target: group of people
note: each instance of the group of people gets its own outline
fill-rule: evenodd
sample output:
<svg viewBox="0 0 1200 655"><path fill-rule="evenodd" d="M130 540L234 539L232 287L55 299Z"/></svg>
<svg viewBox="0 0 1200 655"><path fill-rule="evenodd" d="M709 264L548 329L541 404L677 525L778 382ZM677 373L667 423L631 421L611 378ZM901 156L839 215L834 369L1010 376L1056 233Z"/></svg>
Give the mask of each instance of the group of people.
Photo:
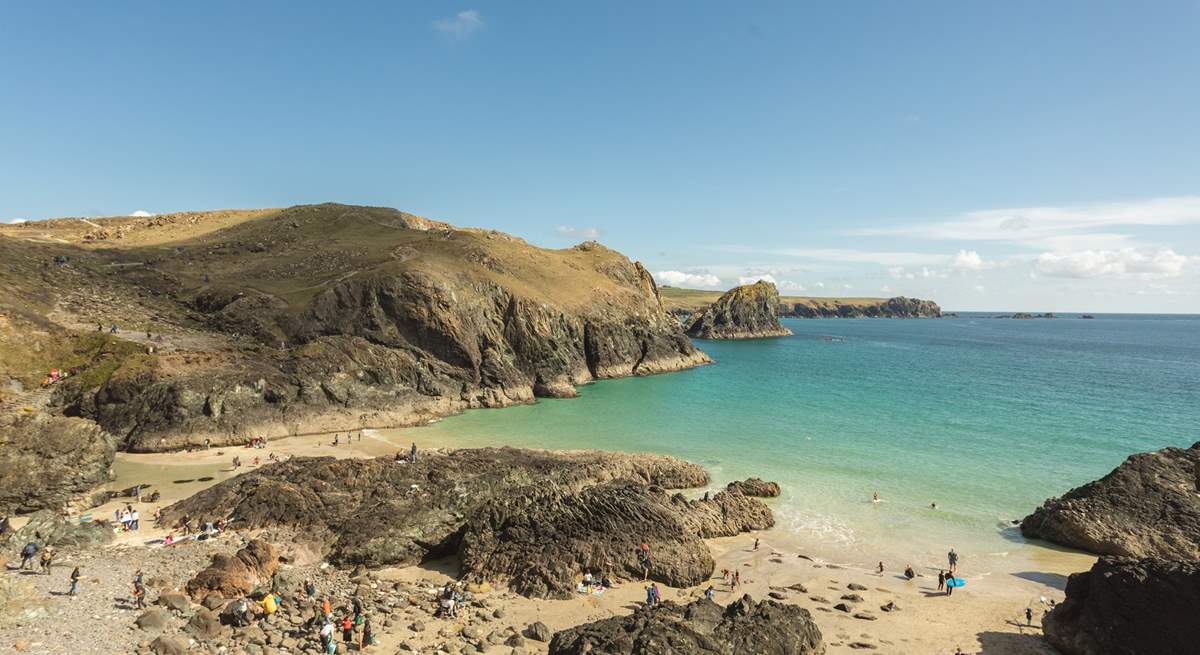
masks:
<svg viewBox="0 0 1200 655"><path fill-rule="evenodd" d="M722 569L722 581L730 585L730 590L733 590L742 584L739 570Z"/></svg>
<svg viewBox="0 0 1200 655"><path fill-rule="evenodd" d="M35 560L37 561L42 573L47 576L51 574L56 551L52 546L48 545L41 547L35 542L31 541L25 544L20 551L21 562L18 570L33 570ZM79 566L75 566L69 577L70 584L68 596L75 597L78 593L78 584L82 577Z"/></svg>
<svg viewBox="0 0 1200 655"><path fill-rule="evenodd" d="M594 576L590 570L585 570L581 580L577 587L577 592L582 593L600 593L608 589L612 589L614 585L611 579L606 574L602 576Z"/></svg>
<svg viewBox="0 0 1200 655"><path fill-rule="evenodd" d="M349 608L344 608L340 618L335 616L333 606L329 597L325 596L317 604L317 590L311 579L306 579L301 589L310 602L314 603L313 615L306 625L310 629L316 629L322 652L332 655L337 652L337 633L339 629L347 651L354 644L361 652L374 643L375 639L370 618L364 611L364 605L358 596L351 597Z"/></svg>
<svg viewBox="0 0 1200 655"><path fill-rule="evenodd" d="M128 504L124 508L115 510L114 513L117 522L121 524L123 531L136 531L140 529L140 511Z"/></svg>
<svg viewBox="0 0 1200 655"><path fill-rule="evenodd" d="M417 448L414 442L410 448L407 458L405 456L401 451L397 451L394 456L394 463L415 463L417 452Z"/></svg>

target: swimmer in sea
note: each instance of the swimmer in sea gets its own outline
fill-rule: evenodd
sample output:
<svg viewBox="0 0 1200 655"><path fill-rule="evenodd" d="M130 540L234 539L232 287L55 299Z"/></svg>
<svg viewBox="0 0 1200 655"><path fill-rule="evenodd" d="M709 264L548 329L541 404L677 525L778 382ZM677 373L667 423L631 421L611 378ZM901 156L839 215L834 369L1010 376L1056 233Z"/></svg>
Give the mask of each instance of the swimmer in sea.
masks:
<svg viewBox="0 0 1200 655"><path fill-rule="evenodd" d="M873 495L873 502L877 503L881 502L881 500L880 495L878 491L875 491Z"/></svg>

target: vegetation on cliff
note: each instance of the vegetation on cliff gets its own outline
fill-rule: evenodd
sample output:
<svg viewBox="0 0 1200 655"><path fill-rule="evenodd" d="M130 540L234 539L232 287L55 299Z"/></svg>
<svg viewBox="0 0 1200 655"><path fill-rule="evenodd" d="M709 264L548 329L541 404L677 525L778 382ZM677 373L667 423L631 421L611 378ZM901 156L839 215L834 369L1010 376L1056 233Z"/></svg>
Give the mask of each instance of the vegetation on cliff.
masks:
<svg viewBox="0 0 1200 655"><path fill-rule="evenodd" d="M688 335L695 338L714 339L741 339L786 336L792 333L781 325L776 315L776 310L779 305L779 294L774 284L763 280L753 284L736 287L725 293L712 304L696 312L685 321L684 328Z"/></svg>
<svg viewBox="0 0 1200 655"><path fill-rule="evenodd" d="M780 296L776 316L795 318L912 318L939 317L942 313L940 308L934 301L902 297L889 298L849 297L843 298L792 296ZM717 301L723 292L678 288L663 285L660 291L664 306L673 313L680 316L689 316Z"/></svg>

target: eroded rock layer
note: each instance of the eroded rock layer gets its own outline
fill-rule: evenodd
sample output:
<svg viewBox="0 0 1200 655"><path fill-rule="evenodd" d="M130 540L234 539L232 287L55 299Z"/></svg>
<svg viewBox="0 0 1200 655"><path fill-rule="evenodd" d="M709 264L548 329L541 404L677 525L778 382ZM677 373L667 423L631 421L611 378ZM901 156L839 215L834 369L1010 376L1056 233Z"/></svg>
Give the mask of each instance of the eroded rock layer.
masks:
<svg viewBox="0 0 1200 655"><path fill-rule="evenodd" d="M697 312L687 319L684 327L688 335L695 338L712 339L741 339L786 336L792 333L779 323L776 313L779 302L779 294L774 284L763 280L753 284L736 287L727 292L711 305Z"/></svg>

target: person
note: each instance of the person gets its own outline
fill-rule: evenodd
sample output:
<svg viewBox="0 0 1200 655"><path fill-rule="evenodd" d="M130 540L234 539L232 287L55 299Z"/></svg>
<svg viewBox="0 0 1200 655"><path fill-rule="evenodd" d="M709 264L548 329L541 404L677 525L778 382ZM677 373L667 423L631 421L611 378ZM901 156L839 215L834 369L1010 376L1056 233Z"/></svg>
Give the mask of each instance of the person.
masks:
<svg viewBox="0 0 1200 655"><path fill-rule="evenodd" d="M881 500L880 495L878 491L873 492L873 502L878 504Z"/></svg>
<svg viewBox="0 0 1200 655"><path fill-rule="evenodd" d="M78 595L78 584L81 579L81 573L80 569L77 565L70 575L70 588L68 594L70 597L74 597Z"/></svg>
<svg viewBox="0 0 1200 655"><path fill-rule="evenodd" d="M42 571L45 575L50 575L54 553L53 548L47 545L42 551L40 559L40 564Z"/></svg>
<svg viewBox="0 0 1200 655"><path fill-rule="evenodd" d="M415 463L416 456L417 452L417 448L414 441L411 445L410 452L409 463Z"/></svg>
<svg viewBox="0 0 1200 655"><path fill-rule="evenodd" d="M241 464L240 457L238 456L234 456L232 461L234 470L235 469L240 468Z"/></svg>
<svg viewBox="0 0 1200 655"><path fill-rule="evenodd" d="M364 608L362 600L356 595L352 597L351 601L354 617L354 623L356 624L360 623Z"/></svg>
<svg viewBox="0 0 1200 655"><path fill-rule="evenodd" d="M722 568L722 580L723 582L727 582L730 574L730 570L726 568Z"/></svg>
<svg viewBox="0 0 1200 655"><path fill-rule="evenodd" d="M958 560L959 559L958 555L953 548L947 554L950 572L953 573L956 571Z"/></svg>
<svg viewBox="0 0 1200 655"><path fill-rule="evenodd" d="M593 583L593 577L589 569L585 573L582 580L585 587L591 587Z"/></svg>
<svg viewBox="0 0 1200 655"><path fill-rule="evenodd" d="M143 578L141 570L138 570L135 575L133 582L133 596L134 604L137 609L145 609L146 605L145 599L146 595L146 591L143 582Z"/></svg>
<svg viewBox="0 0 1200 655"><path fill-rule="evenodd" d="M140 522L140 514L137 509L133 509L130 514L130 529L135 531L139 530Z"/></svg>
<svg viewBox="0 0 1200 655"><path fill-rule="evenodd" d="M915 578L915 573L911 565L907 565L904 571L905 579L911 580Z"/></svg>
<svg viewBox="0 0 1200 655"><path fill-rule="evenodd" d="M937 589L940 591L944 589L946 579L946 575L944 571L939 570L938 579L938 585Z"/></svg>
<svg viewBox="0 0 1200 655"><path fill-rule="evenodd" d="M735 571L734 576L734 587L739 586L741 585L740 576L740 569L739 571Z"/></svg>
<svg viewBox="0 0 1200 655"><path fill-rule="evenodd" d="M936 502L931 502L930 507L931 509L936 510L937 508Z"/></svg>
<svg viewBox="0 0 1200 655"><path fill-rule="evenodd" d="M652 583L651 587L653 591L654 596L654 600L655 606L661 602L661 590L658 588L657 583Z"/></svg>
<svg viewBox="0 0 1200 655"><path fill-rule="evenodd" d="M173 533L168 533L164 539L164 546L173 546L175 539Z"/></svg>
<svg viewBox="0 0 1200 655"><path fill-rule="evenodd" d="M656 598L654 589L650 586L645 587L646 597L646 606L648 610L654 607Z"/></svg>
<svg viewBox="0 0 1200 655"><path fill-rule="evenodd" d="M211 443L210 438L206 437L203 441L203 449L206 450L210 449Z"/></svg>
<svg viewBox="0 0 1200 655"><path fill-rule="evenodd" d="M268 593L264 595L262 602L263 609L265 614L268 619L275 613L278 608L279 603L278 598L274 593Z"/></svg>
<svg viewBox="0 0 1200 655"><path fill-rule="evenodd" d="M710 601L714 601L714 589L711 584L704 592L705 598Z"/></svg>
<svg viewBox="0 0 1200 655"><path fill-rule="evenodd" d="M319 634L322 646L322 650L327 653L334 652L336 651L336 646L333 642L334 625L326 620L320 629Z"/></svg>
<svg viewBox="0 0 1200 655"><path fill-rule="evenodd" d="M1027 621L1027 625L1032 625L1033 610L1028 606L1025 610L1025 616Z"/></svg>
<svg viewBox="0 0 1200 655"><path fill-rule="evenodd" d="M601 586L605 588L605 589L609 589L613 588L613 581L609 578L607 574L604 574L601 581Z"/></svg>
<svg viewBox="0 0 1200 655"><path fill-rule="evenodd" d="M311 579L307 579L304 581L303 588L304 592L309 599L315 599L316 595L316 588Z"/></svg>
<svg viewBox="0 0 1200 655"><path fill-rule="evenodd" d="M956 585L956 580L952 573L951 575L947 576L945 590L947 596L952 595L954 589Z"/></svg>
<svg viewBox="0 0 1200 655"><path fill-rule="evenodd" d="M759 548L759 544L760 542L759 538L755 538L754 542L754 546L753 548L756 552Z"/></svg>
<svg viewBox="0 0 1200 655"><path fill-rule="evenodd" d="M326 621L330 620L332 616L332 609L330 601L327 595L323 600L321 607L324 616Z"/></svg>
<svg viewBox="0 0 1200 655"><path fill-rule="evenodd" d="M366 616L363 621L359 644L359 650L362 651L371 645L374 641L374 637L370 617Z"/></svg>
<svg viewBox="0 0 1200 655"><path fill-rule="evenodd" d="M36 543L31 541L24 546L20 554L21 558L20 570L32 569L32 561L38 551L38 547Z"/></svg>
<svg viewBox="0 0 1200 655"><path fill-rule="evenodd" d="M337 447L340 443L340 435L339 433L335 433L335 437L332 445Z"/></svg>
<svg viewBox="0 0 1200 655"><path fill-rule="evenodd" d="M881 560L878 564L877 569L878 572L881 576L884 572L884 565L882 561Z"/></svg>

